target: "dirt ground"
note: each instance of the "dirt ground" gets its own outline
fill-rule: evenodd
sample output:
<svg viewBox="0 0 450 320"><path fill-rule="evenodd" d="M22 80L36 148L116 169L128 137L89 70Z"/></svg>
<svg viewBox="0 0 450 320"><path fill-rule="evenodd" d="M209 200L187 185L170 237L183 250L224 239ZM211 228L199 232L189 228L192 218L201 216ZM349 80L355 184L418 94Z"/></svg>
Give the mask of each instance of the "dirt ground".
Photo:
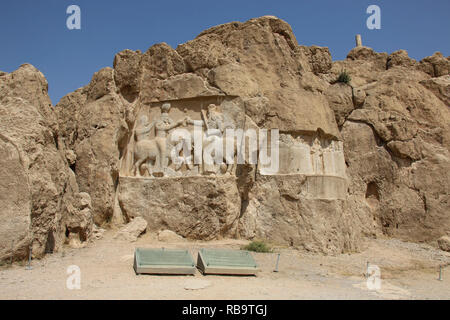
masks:
<svg viewBox="0 0 450 320"><path fill-rule="evenodd" d="M191 241L176 243L167 243L159 242L150 235L145 235L134 243L125 242L113 239L113 231L107 231L103 238L80 249L65 248L61 251L47 256L43 260L32 260L32 270L26 270L24 262L0 267L0 299L244 299L446 299L450 299L450 254L433 248L429 246L386 239L367 240L366 249L359 253L334 256L325 256L302 252L289 248L275 248L273 253L252 253L261 269L256 277L213 276L204 276L197 272L195 276L166 276L136 275L133 269L133 255L135 247L168 248L187 248L195 258L199 248L229 248L238 249L247 242L236 240L226 240L203 242ZM369 290L365 276L367 261L372 265L377 265L381 272L381 288L377 290ZM81 287L78 291L68 289L66 283L69 276L66 269L72 265L79 266L81 273ZM278 273L274 272L277 253L281 254ZM443 281L438 281L439 265L443 265Z"/></svg>

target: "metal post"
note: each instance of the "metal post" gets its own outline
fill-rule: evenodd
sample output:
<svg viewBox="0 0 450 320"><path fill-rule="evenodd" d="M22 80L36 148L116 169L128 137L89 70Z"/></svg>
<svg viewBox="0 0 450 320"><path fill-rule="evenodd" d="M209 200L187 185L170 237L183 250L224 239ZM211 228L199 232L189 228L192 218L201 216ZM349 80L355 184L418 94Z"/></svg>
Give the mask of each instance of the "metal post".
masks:
<svg viewBox="0 0 450 320"><path fill-rule="evenodd" d="M442 276L442 265L440 266L439 275L439 279L437 280L442 281L443 281Z"/></svg>
<svg viewBox="0 0 450 320"><path fill-rule="evenodd" d="M10 262L11 266L13 264L14 250L14 240L12 241L11 250L11 255Z"/></svg>
<svg viewBox="0 0 450 320"><path fill-rule="evenodd" d="M280 257L280 253L278 253L277 258L276 267L274 271L274 272L278 272L279 261Z"/></svg>

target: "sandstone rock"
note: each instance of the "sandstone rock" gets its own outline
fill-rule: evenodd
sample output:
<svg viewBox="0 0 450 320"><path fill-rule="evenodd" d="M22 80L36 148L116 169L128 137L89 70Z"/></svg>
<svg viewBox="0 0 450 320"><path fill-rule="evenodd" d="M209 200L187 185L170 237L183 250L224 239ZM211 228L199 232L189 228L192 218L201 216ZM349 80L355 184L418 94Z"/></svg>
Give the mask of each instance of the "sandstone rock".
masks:
<svg viewBox="0 0 450 320"><path fill-rule="evenodd" d="M128 138L127 111L130 106L127 100L118 95L114 80L112 68L105 68L95 74L91 82L87 87L65 97L59 102L56 108L60 125L60 135L66 146L76 153L76 161L74 167L80 191L89 193L92 201L92 210L95 222L99 225L111 220L114 210L115 188L117 184L120 149Z"/></svg>
<svg viewBox="0 0 450 320"><path fill-rule="evenodd" d="M59 135L58 135L60 143L63 144L70 154L70 151L74 152L74 148L78 137L78 131L80 112L81 107L86 103L87 97L87 91L85 87L77 90L63 97L54 109L58 119ZM76 161L76 153L74 159Z"/></svg>
<svg viewBox="0 0 450 320"><path fill-rule="evenodd" d="M334 136L340 136L337 128L326 102L323 98L308 91L299 86L298 74L313 70L309 61L331 61L330 57L326 58L326 49L317 48L300 50L290 26L285 22L270 15L256 19L252 19L244 23L230 23L211 28L202 33L195 39L177 48L177 52L190 64L197 66L192 68L213 68L213 73L208 79L214 82L220 81L218 85L222 89L243 98L252 98L258 95L267 98L271 104L270 110L259 116L264 118L264 127L290 131L302 128L306 131L316 132L318 128ZM204 43L211 40L216 44L219 40L222 45L214 44L215 51L206 53ZM314 62L318 71L326 71L326 63ZM237 72L234 79L229 75L232 70ZM211 58L212 54L225 58ZM305 55L304 50L310 54L310 59ZM206 61L198 61L203 57Z"/></svg>
<svg viewBox="0 0 450 320"><path fill-rule="evenodd" d="M311 66L312 70L315 74L326 73L331 69L332 65L332 60L331 55L328 48L326 47L313 46L309 47L305 46L298 46L304 53L308 59L308 61Z"/></svg>
<svg viewBox="0 0 450 320"><path fill-rule="evenodd" d="M81 240L77 234L75 234L71 233L66 240L69 247L76 249L84 248L86 246L86 242L82 241Z"/></svg>
<svg viewBox="0 0 450 320"><path fill-rule="evenodd" d="M100 239L105 229L98 227L132 221L117 233L117 238L133 241L145 230L159 231L159 241L181 241L185 238L206 240L226 237L261 238L310 251L329 254L358 251L363 236L386 235L410 241L437 241L446 251L450 226L449 207L450 136L449 59L437 53L417 63L402 49L389 55L362 46L352 49L345 60L332 62L328 48L300 46L288 24L272 15L243 22L232 22L207 29L194 39L174 49L164 43L153 45L145 52L125 50L114 56L114 68L105 68L94 74L89 84L66 96L53 108L47 94L48 85L43 75L29 64L11 73L0 72L0 147L4 156L0 160L0 217L5 223L0 224L0 260L25 258L31 243L36 257L57 250L65 242L74 247L84 247L89 239ZM201 168L197 168L187 177L171 168L170 176L159 178L150 175L151 162L143 164L144 177L132 176L126 166L133 161L137 121L147 109L152 120L158 118L161 110L158 106L168 100L173 104L175 119L191 118L201 122L208 105L217 102L217 111L239 128L280 128L280 166L278 174L271 174L264 165L241 164L234 172L222 167L210 175L199 175ZM351 86L333 83L344 69L352 77Z"/></svg>
<svg viewBox="0 0 450 320"><path fill-rule="evenodd" d="M389 69L396 66L409 67L414 67L418 64L417 63L414 59L409 58L407 51L403 50L398 50L389 55L387 59L387 68Z"/></svg>
<svg viewBox="0 0 450 320"><path fill-rule="evenodd" d="M226 52L228 51L226 47L222 42L221 35L212 33L210 34L200 35L194 40L188 42L177 47L177 51L183 58L186 63L188 70L195 71L203 69L211 69L223 64L230 63L237 60L227 56L232 52Z"/></svg>
<svg viewBox="0 0 450 320"><path fill-rule="evenodd" d="M136 217L130 222L118 231L114 237L118 239L124 240L132 242L136 241L141 234L145 232L148 224L147 223L144 219L140 217Z"/></svg>
<svg viewBox="0 0 450 320"><path fill-rule="evenodd" d="M11 255L24 257L25 253L25 247L30 243L30 231L29 229L31 217L30 218L31 200L30 195L31 187L29 184L27 172L24 170L22 157L23 155L14 143L0 133L0 148L2 156L0 159L0 203L2 207L0 211L0 218L2 222L0 225L0 261L7 260Z"/></svg>
<svg viewBox="0 0 450 320"><path fill-rule="evenodd" d="M94 75L91 84L63 98L57 106L60 128L60 135L65 145L76 153L76 161L73 165L81 191L90 193L95 223L102 225L110 221L120 221L126 207L119 205L122 195L116 192L118 184L118 160L124 152L126 143L130 140L136 115L143 106L156 100L177 99L224 94L239 95L248 106L248 114L263 128L278 127L283 130L300 130L314 133L319 129L338 138L339 132L326 99L313 92L303 89L295 76L303 71L311 81L316 83L314 91L325 91L327 84L309 71L326 72L331 62L331 58L326 48L313 47L300 50L289 25L274 17L264 17L243 23L232 23L209 29L193 40L173 50L166 43L153 46L144 54L126 50L115 56L114 72L107 68Z"/></svg>
<svg viewBox="0 0 450 320"><path fill-rule="evenodd" d="M76 155L72 150L68 149L67 151L66 149L65 156L67 161L69 165L73 166L76 162Z"/></svg>
<svg viewBox="0 0 450 320"><path fill-rule="evenodd" d="M448 59L436 54L417 63L401 50L388 55L366 47L353 48L345 60L332 62L328 48L299 46L289 24L272 15L243 22L233 22L213 27L201 33L194 39L173 49L165 43L153 45L144 54L126 49L115 56L113 69L105 68L94 75L90 84L63 98L57 106L58 141L67 151L65 157L75 173L80 192L88 192L92 200L92 213L97 224L105 226L140 217L146 220L150 231L169 229L188 239L214 239L222 237L266 238L310 251L328 253L350 252L358 249L363 236L387 235L411 241L435 241L449 229L448 204L448 184L450 132L448 89ZM171 169L169 177L155 178L149 170L150 163L142 164L143 177L134 177L126 165L133 163L137 121L148 109L148 120L157 119L162 111L157 107L168 100L172 103L175 121L187 116L203 122L201 113L213 102L226 109L227 116L244 128L279 128L282 136L280 143L281 169L278 175L266 174L264 166L240 165L235 175L183 176ZM344 69L352 77L351 86L333 83Z"/></svg>
<svg viewBox="0 0 450 320"><path fill-rule="evenodd" d="M266 115L270 114L269 99L265 97L262 96L250 98L245 100L245 107L246 113L249 119L254 122L256 127L263 125L266 120L265 114Z"/></svg>
<svg viewBox="0 0 450 320"><path fill-rule="evenodd" d="M353 103L355 108L359 108L363 106L364 103L367 96L367 95L364 89L362 88L352 88L353 99Z"/></svg>
<svg viewBox="0 0 450 320"><path fill-rule="evenodd" d="M301 87L308 91L314 92L319 94L323 94L328 88L331 82L335 81L334 80L330 80L330 78L329 74L325 75L321 74L321 78L313 74L315 73L309 72L305 72L301 75L300 82Z"/></svg>
<svg viewBox="0 0 450 320"><path fill-rule="evenodd" d="M158 233L158 240L164 242L180 242L185 241L185 239L174 232L169 230L163 230Z"/></svg>
<svg viewBox="0 0 450 320"><path fill-rule="evenodd" d="M335 83L339 76L343 71L347 72L351 78L351 84L353 88L363 88L374 85L377 80L386 69L386 67L382 67L384 62L386 65L387 55L377 56L375 52L370 48L366 48L366 50L361 49L363 54L365 52L369 54L360 56L358 51L354 52L356 48L349 52L349 57L341 61L335 61L332 63L332 67L328 75L321 75L322 78L326 79L331 83Z"/></svg>
<svg viewBox="0 0 450 320"><path fill-rule="evenodd" d="M202 239L207 240L236 235L237 222L240 212L240 199L234 176L226 176L219 178L198 176L187 179L182 177L167 179L147 179L142 182L132 178L120 177L119 196L119 202L124 214L130 218L141 217L148 221L148 231L157 231L163 226L188 239Z"/></svg>
<svg viewBox="0 0 450 320"><path fill-rule="evenodd" d="M439 237L448 229L450 221L445 209L448 205L448 184L440 176L445 176L449 165L449 129L448 120L450 116L448 106L431 92L420 85L420 81L426 81L426 76L412 68L393 68L381 73L377 73L378 81L362 87L367 94L366 98L362 106L352 111L348 116L342 131L348 172L351 182L349 188L351 198L356 195L353 210L361 210L363 215L372 216L377 225L372 230L377 234L377 229L388 235L411 241L430 241ZM425 177L425 167L428 167L430 177ZM363 228L370 233L370 223Z"/></svg>
<svg viewBox="0 0 450 320"><path fill-rule="evenodd" d="M166 80L162 81L162 89L166 93L159 98L168 99L177 99L190 98L198 96L211 96L223 94L224 93L216 88L210 86L206 80L195 74L188 73L174 76Z"/></svg>
<svg viewBox="0 0 450 320"><path fill-rule="evenodd" d="M448 236L444 236L440 238L439 237L438 242L439 248L444 251L450 252L450 237Z"/></svg>
<svg viewBox="0 0 450 320"><path fill-rule="evenodd" d="M340 83L336 83L328 88L325 94L327 98L330 107L334 112L338 126L342 126L346 119L346 118L354 108L353 100L352 95L352 89L349 85Z"/></svg>
<svg viewBox="0 0 450 320"><path fill-rule="evenodd" d="M450 75L445 75L447 76L443 76L429 79L420 81L420 85L421 84L425 87L431 91L440 99L448 105L450 105Z"/></svg>
<svg viewBox="0 0 450 320"><path fill-rule="evenodd" d="M148 105L162 100L191 99L197 97L228 95L238 96L245 104L249 122L264 128L278 128L291 132L308 132L313 136L318 130L337 139L340 134L327 100L322 94L328 87L328 83L315 75L326 73L331 66L331 57L327 48L313 47L299 47L290 27L285 21L268 16L241 23L231 23L212 28L202 33L195 39L173 50L166 44L153 45L145 54L128 50L115 55L114 70L107 68L95 74L90 84L63 98L57 106L61 141L76 154L76 162L71 164L75 171L80 190L91 195L94 220L97 224L118 223L136 216L143 216L148 220L150 230L158 230L163 225L188 238L205 239L236 235L241 202L246 200L247 186L236 187L231 180L218 190L218 198L214 201L207 198L192 206L196 211L180 220L179 212L192 211L189 201L181 209L170 205L152 215L145 213L148 206L148 195L141 199L141 190L149 190L146 183L137 190L130 181L118 179L119 160L127 151L126 145L131 141L133 128L138 112ZM187 189L170 193L167 185L150 197L157 209L164 202L177 204ZM200 224L202 210L209 218ZM201 183L196 192L209 185Z"/></svg>
<svg viewBox="0 0 450 320"><path fill-rule="evenodd" d="M99 240L99 239L103 238L103 235L106 230L97 226L94 224L91 235L91 239L95 240Z"/></svg>
<svg viewBox="0 0 450 320"><path fill-rule="evenodd" d="M418 67L421 70L433 77L445 76L450 74L450 63L449 59L445 58L440 52L435 52L432 56L422 59Z"/></svg>
<svg viewBox="0 0 450 320"><path fill-rule="evenodd" d="M250 192L250 200L244 216L240 220L240 235L245 238L252 238L267 239L275 243L286 244L309 251L330 254L334 254L342 252L355 251L359 249L359 240L355 238L360 232L355 232L359 226L355 226L348 209L345 199L339 200L310 198L303 190L308 183L307 179L300 180L294 176L282 176L278 177L262 176L256 179L255 186Z"/></svg>
<svg viewBox="0 0 450 320"><path fill-rule="evenodd" d="M22 66L13 72L5 75L0 80L2 84L0 87L0 99L3 100L7 98L20 98L31 103L38 113L45 119L46 125L55 135L57 132L57 122L48 93L48 85L47 81L42 73L31 65L29 64L23 64Z"/></svg>
<svg viewBox="0 0 450 320"><path fill-rule="evenodd" d="M141 63L143 68L144 80L145 82L145 77L150 77L161 79L166 79L172 76L184 73L186 69L185 63L183 59L175 50L165 43L161 43L150 47L148 51L143 55Z"/></svg>
<svg viewBox="0 0 450 320"><path fill-rule="evenodd" d="M140 51L125 50L115 55L113 66L114 66L114 79L117 87L121 94L127 101L131 102L135 100L139 92L139 88L140 84L139 82L140 76L140 62L142 55Z"/></svg>
<svg viewBox="0 0 450 320"><path fill-rule="evenodd" d="M79 240L83 241L87 241L92 232L93 224L93 220L91 200L89 194L81 192L76 194L75 199L75 208L69 208L69 214L66 219L65 225L66 229L66 235L78 234Z"/></svg>
<svg viewBox="0 0 450 320"><path fill-rule="evenodd" d="M0 77L0 120L2 124L0 128L0 146L4 152L2 159L1 192L0 205L6 210L2 210L2 222L0 261L14 254L16 260L26 258L29 245L33 245L33 256L39 257L48 252L53 252L59 249L65 240L67 230L66 226L70 225L86 238L89 236L92 220L90 209L81 204L77 197L81 196L74 175L66 161L66 150L64 145L59 143L57 118L47 93L47 82L42 74L30 65L23 65L18 70Z"/></svg>
<svg viewBox="0 0 450 320"><path fill-rule="evenodd" d="M228 95L241 95L247 97L255 97L259 92L259 87L256 81L250 76L248 71L245 66L243 66L237 63L229 63L231 64L222 65L215 68L211 70L208 74L208 81L214 86L220 89L224 93Z"/></svg>
<svg viewBox="0 0 450 320"><path fill-rule="evenodd" d="M363 46L361 47L356 47L351 50L347 56L347 59L352 60L360 60L367 61L371 62L376 69L381 70L386 70L386 68L388 57L388 53L376 53L373 49Z"/></svg>

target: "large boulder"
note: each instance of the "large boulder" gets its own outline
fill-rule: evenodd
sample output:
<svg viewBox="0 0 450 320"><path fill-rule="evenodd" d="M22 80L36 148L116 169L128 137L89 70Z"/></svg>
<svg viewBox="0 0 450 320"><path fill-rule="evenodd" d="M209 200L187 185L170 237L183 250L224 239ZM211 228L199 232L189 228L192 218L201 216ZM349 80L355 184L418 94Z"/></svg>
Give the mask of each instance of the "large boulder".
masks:
<svg viewBox="0 0 450 320"><path fill-rule="evenodd" d="M418 67L419 69L433 77L438 77L442 76L449 75L450 71L450 61L449 57L444 57L440 52L436 52L431 56L427 57L421 60Z"/></svg>
<svg viewBox="0 0 450 320"><path fill-rule="evenodd" d="M440 238L439 237L438 242L439 248L444 251L450 252L450 237L448 236L444 236Z"/></svg>
<svg viewBox="0 0 450 320"><path fill-rule="evenodd" d="M303 74L313 71L318 73L327 71L331 65L331 57L327 49L316 47L309 49L299 46L289 24L273 16L267 16L250 20L244 23L236 22L226 24L211 28L203 32L193 40L179 46L176 50L198 74L207 74L211 84L228 94L240 96L246 100L258 97L266 97L270 102L270 107L258 116L263 118L262 126L266 128L278 128L283 131L293 131L300 130L314 132L321 128L325 133L338 137L339 133L326 99L302 87L299 80ZM211 44L215 50L207 50Z"/></svg>
<svg viewBox="0 0 450 320"><path fill-rule="evenodd" d="M133 178L121 177L120 182L118 199L124 215L130 220L140 216L149 222L148 231L155 232L167 229L175 232L179 235L189 239L210 240L226 236L231 237L236 236L241 204L239 193L234 177L230 176L220 178L202 176L189 178L147 179L143 181Z"/></svg>
<svg viewBox="0 0 450 320"><path fill-rule="evenodd" d="M143 234L146 230L148 224L146 220L141 217L136 217L130 222L124 226L116 233L115 238L117 239L124 240L132 242L135 242L141 234Z"/></svg>

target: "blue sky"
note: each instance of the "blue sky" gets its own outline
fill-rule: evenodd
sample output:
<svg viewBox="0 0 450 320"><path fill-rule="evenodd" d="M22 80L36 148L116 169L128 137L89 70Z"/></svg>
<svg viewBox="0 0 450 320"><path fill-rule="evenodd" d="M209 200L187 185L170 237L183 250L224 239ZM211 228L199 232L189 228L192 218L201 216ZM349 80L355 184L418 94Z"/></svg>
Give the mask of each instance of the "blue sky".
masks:
<svg viewBox="0 0 450 320"><path fill-rule="evenodd" d="M378 51L390 53L399 49L407 50L410 56L418 60L439 50L446 56L450 55L450 0L369 0L276 0L236 0L216 1L192 0L178 1L124 0L120 1L92 0L13 0L1 0L0 5L0 71L12 72L24 63L31 63L43 72L49 83L49 93L54 105L66 94L89 83L93 73L106 66L112 66L114 54L126 48L145 51L154 43L165 42L173 47L192 39L202 31L212 26L233 21L243 21L263 15L274 15L286 21L291 25L299 43L303 45L317 45L329 47L334 60L343 60L354 45L354 34L361 33L364 44ZM72 3L81 7L81 30L68 30L66 26L66 9ZM381 7L381 30L369 30L366 26L366 9L371 3Z"/></svg>

